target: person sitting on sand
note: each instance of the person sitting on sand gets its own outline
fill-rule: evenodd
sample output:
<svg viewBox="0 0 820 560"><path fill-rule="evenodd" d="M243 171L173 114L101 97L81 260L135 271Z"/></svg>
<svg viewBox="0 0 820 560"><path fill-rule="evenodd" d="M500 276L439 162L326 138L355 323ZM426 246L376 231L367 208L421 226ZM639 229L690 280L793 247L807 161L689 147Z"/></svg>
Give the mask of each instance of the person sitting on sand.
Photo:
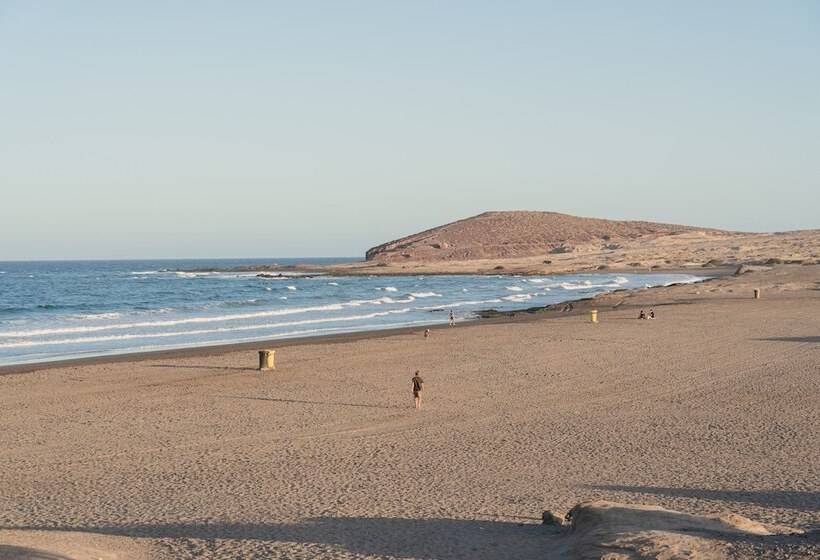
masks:
<svg viewBox="0 0 820 560"><path fill-rule="evenodd" d="M655 318L655 314L654 309L651 308L649 314L649 319L653 319Z"/></svg>
<svg viewBox="0 0 820 560"><path fill-rule="evenodd" d="M647 318L646 314L644 310L645 309L641 309L638 318L642 320Z"/></svg>
<svg viewBox="0 0 820 560"><path fill-rule="evenodd" d="M429 338L430 334L430 329L425 329L424 333L424 337L425 339Z"/></svg>
<svg viewBox="0 0 820 560"><path fill-rule="evenodd" d="M450 326L454 326L455 324L455 316L453 311L451 310L450 309L449 316L449 324Z"/></svg>
<svg viewBox="0 0 820 560"><path fill-rule="evenodd" d="M421 409L421 399L424 385L424 381L419 375L420 371L416 369L414 376L411 380L413 385L414 405L415 409Z"/></svg>

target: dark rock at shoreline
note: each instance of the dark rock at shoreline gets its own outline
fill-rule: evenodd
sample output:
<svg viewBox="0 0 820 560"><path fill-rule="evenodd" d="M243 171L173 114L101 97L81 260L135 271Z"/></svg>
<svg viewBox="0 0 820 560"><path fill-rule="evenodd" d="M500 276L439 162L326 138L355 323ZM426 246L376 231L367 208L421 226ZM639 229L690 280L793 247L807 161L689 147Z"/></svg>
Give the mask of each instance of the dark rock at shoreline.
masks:
<svg viewBox="0 0 820 560"><path fill-rule="evenodd" d="M288 275L281 273L274 274L266 273L260 273L256 275L257 278L276 279L290 279L313 278L315 275Z"/></svg>

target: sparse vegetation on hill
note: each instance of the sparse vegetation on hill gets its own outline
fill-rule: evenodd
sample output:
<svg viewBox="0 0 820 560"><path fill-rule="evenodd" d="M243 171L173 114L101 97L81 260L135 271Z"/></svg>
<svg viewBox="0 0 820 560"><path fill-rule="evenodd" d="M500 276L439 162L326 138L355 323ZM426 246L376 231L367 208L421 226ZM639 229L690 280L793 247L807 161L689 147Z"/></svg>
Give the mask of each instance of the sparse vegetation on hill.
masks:
<svg viewBox="0 0 820 560"><path fill-rule="evenodd" d="M506 212L488 212L395 240L370 249L366 254L367 260L386 262L422 260L427 261L457 261L479 259L524 257L538 255L611 250L620 247L620 243L642 239L650 239L697 231L711 235L728 236L732 233L713 229L639 221L620 221L579 217L551 212L510 211Z"/></svg>

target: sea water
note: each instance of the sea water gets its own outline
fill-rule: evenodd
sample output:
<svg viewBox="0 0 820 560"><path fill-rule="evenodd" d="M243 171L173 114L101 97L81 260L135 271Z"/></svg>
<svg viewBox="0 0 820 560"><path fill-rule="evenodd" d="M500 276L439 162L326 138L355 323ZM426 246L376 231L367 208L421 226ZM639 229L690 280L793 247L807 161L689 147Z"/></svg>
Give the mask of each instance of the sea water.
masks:
<svg viewBox="0 0 820 560"><path fill-rule="evenodd" d="M0 366L80 357L296 337L446 323L451 309L459 321L474 319L480 309L512 310L586 298L613 290L693 282L703 278L682 274L585 274L552 276L468 275L338 277L327 275L295 275L286 271L282 277L259 277L254 269L240 272L187 272L198 269L222 269L268 265L272 259L222 260L25 262L0 262ZM296 263L325 264L355 259L278 259L280 265Z"/></svg>

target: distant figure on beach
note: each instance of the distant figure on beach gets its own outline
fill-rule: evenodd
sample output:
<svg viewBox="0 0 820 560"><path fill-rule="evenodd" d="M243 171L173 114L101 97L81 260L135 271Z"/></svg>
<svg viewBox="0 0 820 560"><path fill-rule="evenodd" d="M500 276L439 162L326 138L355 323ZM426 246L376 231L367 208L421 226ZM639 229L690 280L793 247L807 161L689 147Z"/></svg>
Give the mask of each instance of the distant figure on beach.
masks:
<svg viewBox="0 0 820 560"><path fill-rule="evenodd" d="M641 309L638 318L644 320L642 319L647 319L646 313L645 313L644 309Z"/></svg>
<svg viewBox="0 0 820 560"><path fill-rule="evenodd" d="M561 311L564 312L569 312L573 311L574 307L572 303L571 302L564 305Z"/></svg>
<svg viewBox="0 0 820 560"><path fill-rule="evenodd" d="M450 309L449 316L449 324L450 326L454 326L455 324L455 316L453 311L451 310Z"/></svg>
<svg viewBox="0 0 820 560"><path fill-rule="evenodd" d="M650 311L649 315L649 319L653 319L655 318L655 314L654 309L651 308Z"/></svg>
<svg viewBox="0 0 820 560"><path fill-rule="evenodd" d="M425 339L429 338L430 334L430 329L425 329L424 333L424 337Z"/></svg>
<svg viewBox="0 0 820 560"><path fill-rule="evenodd" d="M419 375L420 371L416 369L414 376L411 380L413 385L414 405L415 409L421 409L421 399L424 385L424 381Z"/></svg>

